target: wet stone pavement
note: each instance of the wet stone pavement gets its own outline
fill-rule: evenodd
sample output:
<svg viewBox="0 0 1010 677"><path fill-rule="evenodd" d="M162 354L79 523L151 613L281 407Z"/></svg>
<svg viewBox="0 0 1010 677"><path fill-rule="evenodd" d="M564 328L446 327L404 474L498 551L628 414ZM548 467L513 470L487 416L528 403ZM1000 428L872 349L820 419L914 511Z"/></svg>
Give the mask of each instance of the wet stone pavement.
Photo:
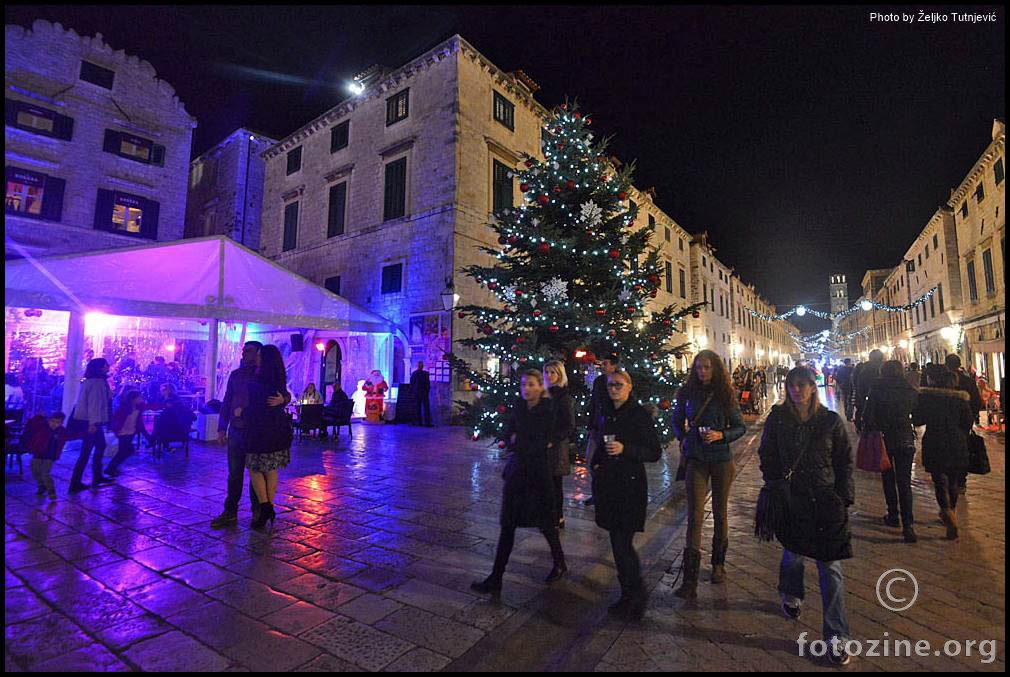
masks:
<svg viewBox="0 0 1010 677"><path fill-rule="evenodd" d="M739 469L731 501L728 583L719 587L707 584L708 555L705 551L698 601L686 602L673 596L669 568L678 566L685 528L683 487L673 481L676 452L649 467L650 498L648 530L635 539L652 596L644 620L630 623L608 617L606 610L618 589L607 534L594 526L583 466L565 480L567 525L562 537L570 574L550 587L541 582L551 566L547 545L534 530L519 530L500 605L470 593L469 584L489 573L497 537L503 460L498 449L466 440L463 429L355 424L353 439L297 442L278 489L276 523L270 535L251 531L246 495L238 528L210 529L210 519L221 511L227 478L224 448L193 443L189 460L177 449L156 465L146 449L129 460L115 485L67 497L66 488L76 452L67 451L54 469L59 499L38 498L30 478L9 470L5 483L5 671L438 671L827 670L822 659L797 656L797 635L821 636L816 574L808 568L808 601L799 622L782 618L775 589L780 548L752 538L753 506L760 484L756 453L761 421L751 418L749 435L734 445ZM922 638L940 646L943 639L997 639L997 660L983 665L977 657L856 658L848 670L1004 670L1004 449L1001 435L988 437L993 474L970 478L959 542L944 541L927 476L916 466L914 482L920 543L909 546L879 521L885 510L878 477L859 472L853 518L855 558L845 563L848 609L854 638ZM921 592L916 606L897 614L880 607L873 588L880 573L899 565L917 576ZM712 534L709 514L703 550Z"/></svg>

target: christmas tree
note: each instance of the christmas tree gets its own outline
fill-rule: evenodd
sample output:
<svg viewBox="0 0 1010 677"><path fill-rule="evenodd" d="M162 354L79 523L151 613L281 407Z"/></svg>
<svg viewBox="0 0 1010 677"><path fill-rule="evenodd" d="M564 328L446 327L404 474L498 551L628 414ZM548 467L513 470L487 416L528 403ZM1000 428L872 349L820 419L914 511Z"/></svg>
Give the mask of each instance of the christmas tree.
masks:
<svg viewBox="0 0 1010 677"><path fill-rule="evenodd" d="M488 224L498 236L499 248L479 248L496 259L493 266L469 266L461 271L498 296L499 307L468 305L458 309L460 318L468 318L477 327L478 337L458 340L461 345L490 354L511 367L509 375L476 372L459 356L449 356L454 367L480 391L474 402L456 401L475 439L482 435L499 436L508 406L518 395L518 374L525 369L542 369L545 362L555 358L565 362L580 432L588 421L590 392L585 377L595 355L616 351L634 381L633 396L657 415L657 429L664 443L672 439L671 402L684 376L673 369L672 361L688 349L687 341L675 339L677 321L705 305L646 310L648 299L656 297L662 280L658 250L648 245L655 226L635 227L638 206L626 205L633 167L619 171L606 154L607 139L594 145L590 118L581 114L576 105L564 104L544 123L543 146L544 162L526 155L525 170L517 172L524 205L494 211Z"/></svg>

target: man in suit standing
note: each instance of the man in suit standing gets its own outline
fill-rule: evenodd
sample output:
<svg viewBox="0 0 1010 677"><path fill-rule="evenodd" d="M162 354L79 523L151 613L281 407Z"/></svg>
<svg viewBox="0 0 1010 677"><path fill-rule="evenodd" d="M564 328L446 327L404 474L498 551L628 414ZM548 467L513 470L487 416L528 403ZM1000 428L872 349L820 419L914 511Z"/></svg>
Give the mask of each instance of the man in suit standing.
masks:
<svg viewBox="0 0 1010 677"><path fill-rule="evenodd" d="M419 361L417 365L417 370L412 373L410 380L411 391L415 394L417 400L418 424L428 427L432 427L429 397L430 389L430 380L429 373L425 370L423 361Z"/></svg>

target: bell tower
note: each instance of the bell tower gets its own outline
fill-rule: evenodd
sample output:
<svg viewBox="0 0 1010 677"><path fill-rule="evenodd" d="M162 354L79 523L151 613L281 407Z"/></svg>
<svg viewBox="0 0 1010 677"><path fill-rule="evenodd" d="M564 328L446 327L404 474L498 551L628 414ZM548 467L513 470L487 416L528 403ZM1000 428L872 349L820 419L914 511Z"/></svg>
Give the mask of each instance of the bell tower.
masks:
<svg viewBox="0 0 1010 677"><path fill-rule="evenodd" d="M846 276L842 274L834 274L830 276L829 292L830 294L830 309L831 313L843 312L849 308Z"/></svg>

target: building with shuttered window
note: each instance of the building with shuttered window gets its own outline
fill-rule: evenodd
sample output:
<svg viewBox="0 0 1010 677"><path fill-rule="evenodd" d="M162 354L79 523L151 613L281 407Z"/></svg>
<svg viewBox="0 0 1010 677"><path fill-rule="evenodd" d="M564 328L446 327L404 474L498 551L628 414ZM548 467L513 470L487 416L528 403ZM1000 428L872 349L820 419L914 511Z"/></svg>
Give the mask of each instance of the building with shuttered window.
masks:
<svg viewBox="0 0 1010 677"><path fill-rule="evenodd" d="M152 64L106 45L101 36L83 37L61 25L38 20L28 29L14 25L5 26L5 254L8 258L70 253L182 238L192 131L196 124L169 84L158 78Z"/></svg>

